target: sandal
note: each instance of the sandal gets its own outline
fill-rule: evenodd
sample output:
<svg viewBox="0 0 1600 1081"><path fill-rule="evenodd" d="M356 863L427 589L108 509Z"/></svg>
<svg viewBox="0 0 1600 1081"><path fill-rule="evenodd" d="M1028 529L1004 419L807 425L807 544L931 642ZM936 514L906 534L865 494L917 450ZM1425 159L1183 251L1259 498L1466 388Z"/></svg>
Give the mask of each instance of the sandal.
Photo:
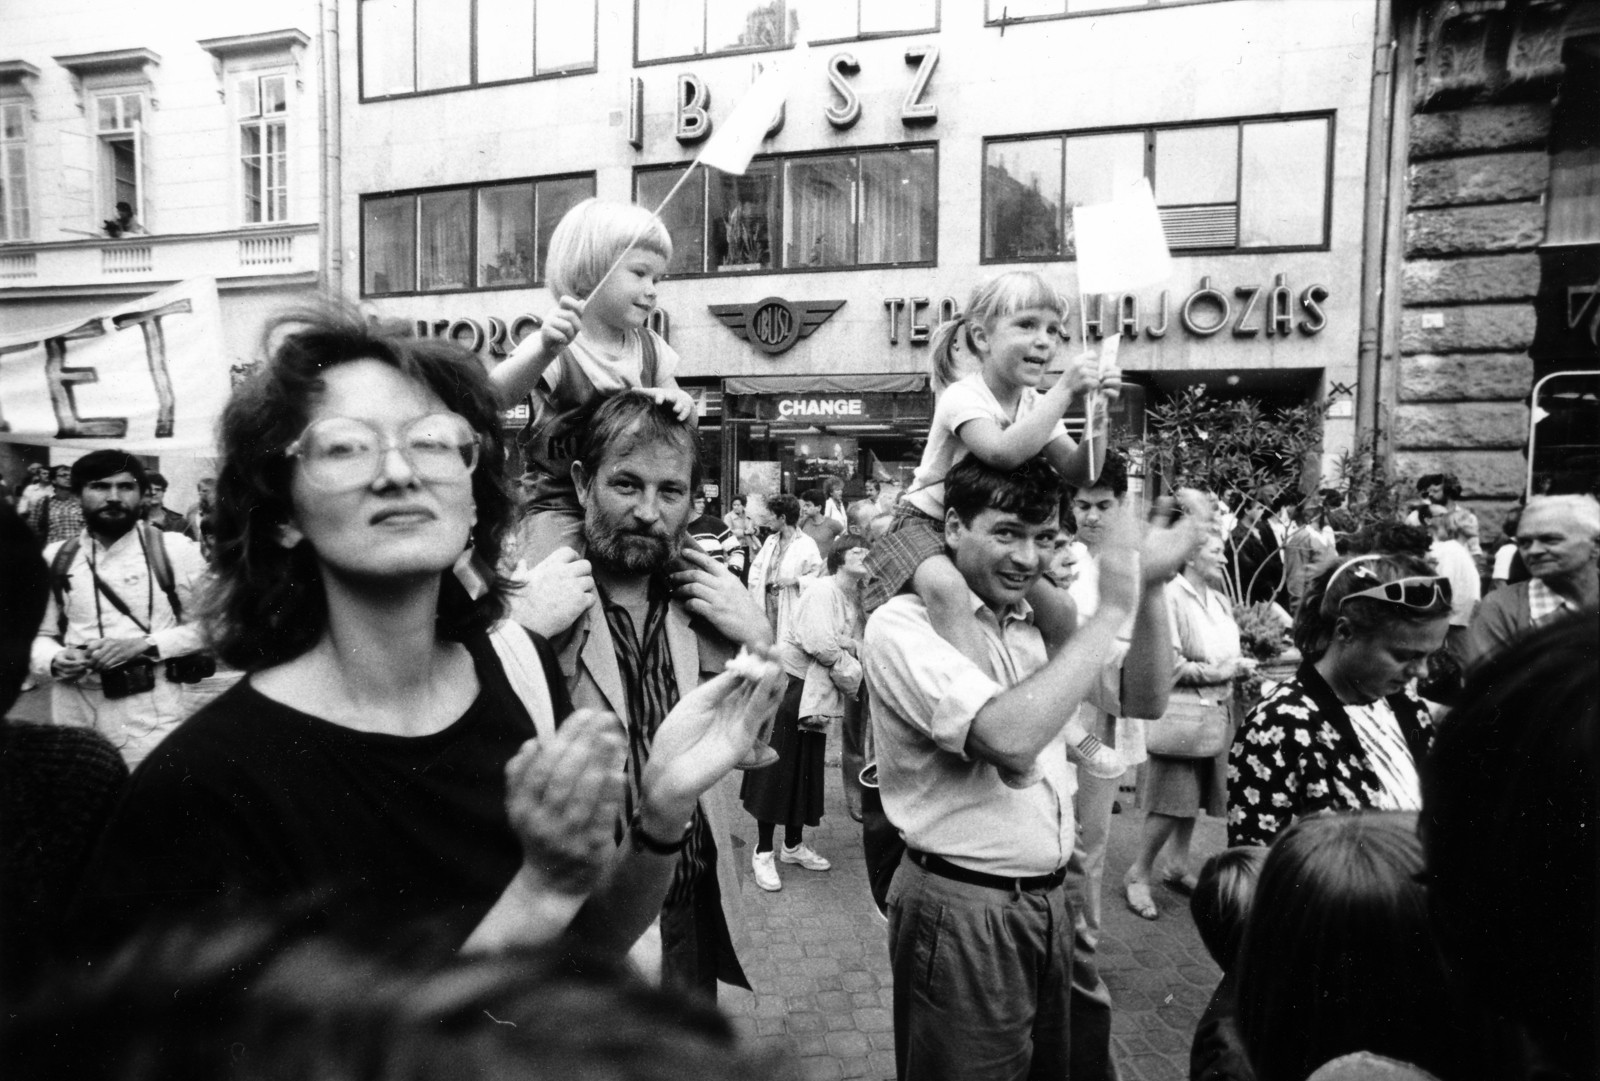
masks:
<svg viewBox="0 0 1600 1081"><path fill-rule="evenodd" d="M1159 917L1159 911L1154 901L1147 883L1135 881L1125 881L1125 897L1128 908L1140 918L1153 921Z"/></svg>

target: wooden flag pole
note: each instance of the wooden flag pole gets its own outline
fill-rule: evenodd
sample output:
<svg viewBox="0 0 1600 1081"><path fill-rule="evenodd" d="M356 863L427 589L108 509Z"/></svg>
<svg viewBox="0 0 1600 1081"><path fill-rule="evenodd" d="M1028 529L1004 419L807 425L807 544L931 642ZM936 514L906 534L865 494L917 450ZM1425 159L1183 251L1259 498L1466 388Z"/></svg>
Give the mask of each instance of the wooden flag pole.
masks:
<svg viewBox="0 0 1600 1081"><path fill-rule="evenodd" d="M594 296L620 265L623 260L642 238L650 226L647 222L628 243L584 299L585 303ZM652 220L659 220L661 212L687 181L700 161L696 158L673 186L652 213Z"/></svg>

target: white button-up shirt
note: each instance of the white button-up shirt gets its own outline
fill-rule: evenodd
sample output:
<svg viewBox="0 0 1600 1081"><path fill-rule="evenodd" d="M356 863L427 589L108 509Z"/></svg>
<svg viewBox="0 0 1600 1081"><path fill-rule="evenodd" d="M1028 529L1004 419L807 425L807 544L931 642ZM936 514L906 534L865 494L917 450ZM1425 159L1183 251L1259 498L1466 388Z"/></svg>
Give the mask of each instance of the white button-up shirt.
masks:
<svg viewBox="0 0 1600 1081"><path fill-rule="evenodd" d="M998 616L973 593L970 598L988 646L992 669L1003 675L997 683L933 630L922 600L903 593L886 602L867 621L863 654L883 806L911 848L940 856L969 869L1005 877L1024 877L1052 873L1066 863L1076 841L1072 799L1076 776L1067 759L1064 736L1059 732L1037 757L1039 782L1020 789L1006 785L997 766L969 757L965 749L973 718L996 696L1026 679L1046 663L1046 647L1025 602Z"/></svg>
<svg viewBox="0 0 1600 1081"><path fill-rule="evenodd" d="M208 570L198 545L180 535L167 533L160 535L173 570L174 587L187 622L180 623L151 571L137 530L132 530L108 546L103 546L86 531L80 535L79 548L67 570L68 582L65 595L67 622L64 643L57 640L60 624L53 590L30 657L33 671L39 678L49 678L51 661L64 646L78 646L100 638L140 638L148 633L94 589L91 564L100 577L150 629L148 634L162 659L194 653L204 648L200 629L194 623L199 584ZM64 541L45 548L45 563L52 564ZM83 680L87 686L98 686L98 677L92 674Z"/></svg>

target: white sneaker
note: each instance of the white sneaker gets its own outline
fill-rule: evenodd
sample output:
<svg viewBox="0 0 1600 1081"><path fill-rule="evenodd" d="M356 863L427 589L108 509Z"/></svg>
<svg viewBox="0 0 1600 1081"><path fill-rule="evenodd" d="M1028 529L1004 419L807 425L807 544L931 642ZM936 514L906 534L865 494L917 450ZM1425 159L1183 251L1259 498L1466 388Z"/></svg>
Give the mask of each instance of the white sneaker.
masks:
<svg viewBox="0 0 1600 1081"><path fill-rule="evenodd" d="M815 852L804 842L792 848L786 845L782 846L780 855L782 862L787 863L798 864L808 871L826 871L831 869L831 862Z"/></svg>
<svg viewBox="0 0 1600 1081"><path fill-rule="evenodd" d="M1127 771L1127 765L1118 751L1106 745L1092 734L1086 734L1082 740L1068 746L1068 757L1087 773L1096 778L1108 780L1118 778Z"/></svg>
<svg viewBox="0 0 1600 1081"><path fill-rule="evenodd" d="M778 891L782 889L782 883L775 866L774 857L775 853L770 850L766 852L754 852L752 860L752 867L756 884L762 889L768 891Z"/></svg>

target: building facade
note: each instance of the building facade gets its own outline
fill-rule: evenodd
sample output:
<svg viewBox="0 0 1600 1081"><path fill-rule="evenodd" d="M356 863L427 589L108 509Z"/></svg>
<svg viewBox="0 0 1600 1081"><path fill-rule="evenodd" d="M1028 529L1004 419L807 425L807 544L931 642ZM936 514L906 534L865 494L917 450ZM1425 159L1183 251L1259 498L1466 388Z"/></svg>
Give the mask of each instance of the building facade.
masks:
<svg viewBox="0 0 1600 1081"><path fill-rule="evenodd" d="M310 295L320 276L323 157L319 135L318 7L312 2L275 4L265 11L179 0L151 9L96 0L40 5L7 0L0 7L0 196L0 322L9 333L74 320L187 279L209 275L217 280L227 352L215 361L226 369L251 362L267 319L280 308ZM156 462L181 493L207 464L186 459ZM47 448L9 448L8 480L25 455L42 461ZM53 449L68 460L80 452Z"/></svg>
<svg viewBox="0 0 1600 1081"><path fill-rule="evenodd" d="M1123 330L1122 366L1151 399L1199 381L1214 391L1328 405L1327 452L1351 446L1375 5L1362 0L1334 4L1228 0L1125 7L1071 0L844 0L806 5L807 26L779 0L461 0L343 0L343 213L347 293L380 311L499 357L555 303L542 283L544 248L560 213L585 195L657 206L766 62L801 64L782 113L744 177L695 170L663 214L676 244L657 319L684 362L680 380L699 394L714 480L723 489L802 489L824 473L891 475L916 462L932 407L926 379L930 331L986 276L1029 267L1076 299L1070 206L1101 201L1142 175L1150 178L1175 258L1170 284L1126 296L1090 297L1070 314L1070 340Z"/></svg>
<svg viewBox="0 0 1600 1081"><path fill-rule="evenodd" d="M1394 148L1393 224L1384 247L1393 308L1384 315L1386 346L1368 419L1401 474L1454 473L1481 519L1486 548L1497 537L1504 514L1529 492L1594 492L1600 483L1600 127L1600 7L1560 0L1497 2L1427 2L1396 6L1394 27L1400 60Z"/></svg>

